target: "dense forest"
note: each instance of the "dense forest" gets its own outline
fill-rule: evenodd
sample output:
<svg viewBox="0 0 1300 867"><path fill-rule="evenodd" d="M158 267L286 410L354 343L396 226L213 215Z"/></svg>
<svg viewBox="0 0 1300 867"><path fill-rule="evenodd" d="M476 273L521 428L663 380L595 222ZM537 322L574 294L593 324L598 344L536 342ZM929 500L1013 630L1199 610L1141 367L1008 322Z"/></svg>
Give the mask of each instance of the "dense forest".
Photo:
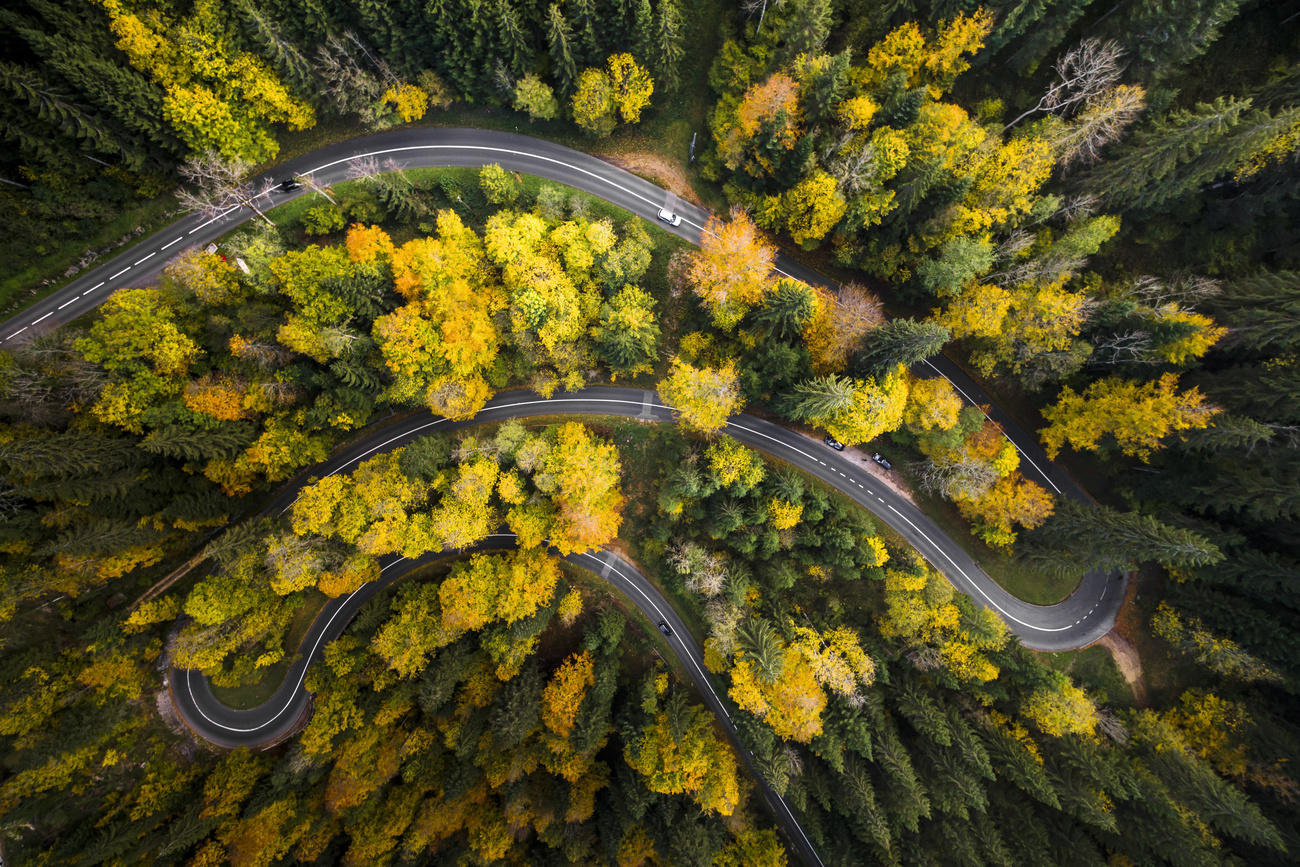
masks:
<svg viewBox="0 0 1300 867"><path fill-rule="evenodd" d="M0 855L15 863L554 863L778 865L793 857L751 774L783 796L824 863L1287 864L1298 852L1300 477L1296 298L1300 293L1300 5L1236 0L946 2L795 0L722 4L719 31L701 34L679 0L163 2L24 0L2 11L0 200L11 214L0 260L15 264L94 237L104 224L214 164L243 175L311 135L512 116L572 143L633 133L697 67L712 91L692 177L706 200L724 203L697 248L587 195L499 168L405 171L358 161L347 182L315 190L203 249L176 255L157 284L117 291L94 315L0 353L0 674ZM1092 566L1131 572L1135 589L1116 630L1142 659L1136 690L1030 651L870 514L820 483L725 436L725 419L744 408L845 444L889 451L902 479L945 511L981 563L1067 583ZM224 701L251 706L277 685L316 611L378 577L381 557L450 554L505 528L519 538L514 552L443 558L381 592L309 671L312 716L295 736L267 751L215 750L189 732L170 705L162 674L173 665L205 674ZM678 412L678 427L585 418L474 426L380 453L346 474L312 475L333 450L396 415L425 411L466 422L498 391L521 386L547 396L600 381L651 387ZM595 576L563 565L557 556L609 545L629 554L666 593L694 633L741 738L731 743L643 617ZM1097 500L1088 506L1053 494L1023 474L1020 455L993 421L916 363L943 351L980 377ZM809 286L772 268L782 248L844 283ZM262 509L291 480L307 484L284 515Z"/></svg>

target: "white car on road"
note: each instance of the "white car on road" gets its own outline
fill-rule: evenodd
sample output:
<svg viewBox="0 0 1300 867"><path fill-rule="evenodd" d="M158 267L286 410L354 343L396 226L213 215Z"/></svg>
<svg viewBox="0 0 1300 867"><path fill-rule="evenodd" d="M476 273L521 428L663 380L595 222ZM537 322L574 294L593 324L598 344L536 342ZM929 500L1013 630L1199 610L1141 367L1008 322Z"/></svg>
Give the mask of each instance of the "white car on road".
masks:
<svg viewBox="0 0 1300 867"><path fill-rule="evenodd" d="M665 208L661 208L658 212L658 218L662 221L674 227L680 225L682 217Z"/></svg>

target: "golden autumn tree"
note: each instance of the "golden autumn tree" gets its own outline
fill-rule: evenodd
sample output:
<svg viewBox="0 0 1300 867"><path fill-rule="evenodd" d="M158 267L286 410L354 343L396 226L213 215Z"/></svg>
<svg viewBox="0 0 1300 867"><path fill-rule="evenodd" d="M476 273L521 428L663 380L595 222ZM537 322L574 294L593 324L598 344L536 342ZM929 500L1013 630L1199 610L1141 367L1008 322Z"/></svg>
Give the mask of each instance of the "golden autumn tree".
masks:
<svg viewBox="0 0 1300 867"><path fill-rule="evenodd" d="M569 655L554 673L544 688L542 696L542 720L547 729L561 738L568 737L574 726L582 701L588 690L595 682L594 663L590 652L584 651Z"/></svg>
<svg viewBox="0 0 1300 867"><path fill-rule="evenodd" d="M730 746L715 733L712 716L702 707L677 700L675 694L625 747L624 754L629 765L641 775L650 790L665 794L687 794L705 811L729 817L740 803L740 790L736 757Z"/></svg>
<svg viewBox="0 0 1300 867"><path fill-rule="evenodd" d="M617 450L613 445L596 438L581 424L571 422L560 425L554 432L554 440L543 465L544 475L554 505L554 518L549 531L549 542L562 554L593 549L612 540L617 534L621 521L623 498L620 488L620 467Z"/></svg>
<svg viewBox="0 0 1300 867"><path fill-rule="evenodd" d="M852 380L847 401L815 408L810 405L808 410L795 414L799 418L824 429L840 442L850 446L865 442L901 426L908 395L908 381L906 371L900 367L882 377Z"/></svg>
<svg viewBox="0 0 1300 867"><path fill-rule="evenodd" d="M311 106L292 96L266 61L238 48L239 39L226 28L229 20L219 3L203 0L192 5L186 18L173 20L157 9L136 9L121 0L99 0L110 19L110 28L131 65L147 74L165 90L161 114L194 153L215 149L228 159L257 163L276 155L279 147L270 125L280 123L293 130L309 129L316 122Z"/></svg>
<svg viewBox="0 0 1300 867"><path fill-rule="evenodd" d="M733 438L725 435L720 437L708 446L705 454L710 471L720 486L727 487L738 493L750 490L765 477L766 467L760 455Z"/></svg>
<svg viewBox="0 0 1300 867"><path fill-rule="evenodd" d="M760 302L768 288L776 249L758 231L751 219L742 211L733 209L727 222L711 216L702 235L699 250L692 254L687 274L692 287L709 311L718 327L727 330L734 328L749 309Z"/></svg>
<svg viewBox="0 0 1300 867"><path fill-rule="evenodd" d="M392 253L392 267L398 291L408 303L375 321L373 335L394 379L387 396L397 402L422 403L451 418L470 418L493 393L485 375L494 365L501 341L492 317L505 307L505 299L494 270L487 265L482 241L451 211L441 211L437 218L438 237L411 240Z"/></svg>
<svg viewBox="0 0 1300 867"><path fill-rule="evenodd" d="M1104 438L1111 437L1123 454L1147 460L1153 450L1160 448L1165 437L1180 431L1200 429L1208 427L1219 408L1207 403L1198 389L1194 387L1181 393L1177 391L1177 374L1165 373L1158 380L1142 383L1111 376L1093 383L1081 394L1066 386L1054 405L1045 409L1043 415L1050 425L1040 431L1040 437L1049 456L1054 458L1066 443L1076 450L1096 451L1101 448Z"/></svg>
<svg viewBox="0 0 1300 867"><path fill-rule="evenodd" d="M732 685L728 693L739 707L764 720L774 733L783 739L806 743L822 731L821 714L827 704L827 695L816 679L816 672L800 649L782 646L778 652L782 661L779 674L770 679L751 655L743 650L735 655L730 673Z"/></svg>
<svg viewBox="0 0 1300 867"><path fill-rule="evenodd" d="M1005 646L1010 637L1005 623L990 609L978 608L965 613L954 600L956 592L947 580L933 571L913 552L909 557L895 560L885 574L885 615L880 624L881 635L901 641L915 652L923 666L942 667L961 681L987 682L996 678L1000 671L987 655Z"/></svg>
<svg viewBox="0 0 1300 867"><path fill-rule="evenodd" d="M531 615L552 600L559 577L559 568L556 560L544 551L533 549L522 549L500 555L475 554L469 560L457 564L442 584L439 593L442 623L448 632L459 632L479 629L497 620L510 624Z"/></svg>
<svg viewBox="0 0 1300 867"><path fill-rule="evenodd" d="M1034 691L1021 705L1022 713L1047 735L1058 737L1068 734L1088 735L1093 733L1098 723L1097 711L1092 701L1082 689L1069 680L1067 676L1059 672L1052 672L1053 676L1050 683Z"/></svg>
<svg viewBox="0 0 1300 867"><path fill-rule="evenodd" d="M727 419L741 408L741 397L734 365L728 364L720 368L708 367L697 367L675 359L667 377L659 382L658 392L661 399L676 410L681 423L688 428L706 434L716 431L725 425Z"/></svg>
<svg viewBox="0 0 1300 867"><path fill-rule="evenodd" d="M792 150L803 132L798 82L784 72L778 72L751 86L734 106L724 102L716 108L711 125L718 152L729 169L741 169L756 177L768 175L774 170L773 152ZM755 147L761 132L764 147Z"/></svg>
<svg viewBox="0 0 1300 867"><path fill-rule="evenodd" d="M128 289L115 292L101 308L101 315L85 337L75 340L75 349L88 361L101 365L110 376L90 411L100 421L137 433L143 433L142 414L155 402L174 396L183 389L182 378L201 353L199 346L178 325L173 306L158 289Z"/></svg>

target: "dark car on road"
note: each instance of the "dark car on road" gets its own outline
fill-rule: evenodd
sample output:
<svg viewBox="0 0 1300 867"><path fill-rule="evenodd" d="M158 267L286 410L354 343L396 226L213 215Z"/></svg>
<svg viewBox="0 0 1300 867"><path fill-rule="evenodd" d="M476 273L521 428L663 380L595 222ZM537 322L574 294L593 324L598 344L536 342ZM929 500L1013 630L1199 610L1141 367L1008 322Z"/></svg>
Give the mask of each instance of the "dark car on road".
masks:
<svg viewBox="0 0 1300 867"><path fill-rule="evenodd" d="M658 624L658 629L663 635L671 637L674 633L670 626L664 621L660 621Z"/></svg>
<svg viewBox="0 0 1300 867"><path fill-rule="evenodd" d="M828 446L837 451L842 451L845 449L845 445L841 443L828 434L824 438L824 443Z"/></svg>
<svg viewBox="0 0 1300 867"><path fill-rule="evenodd" d="M295 191L302 187L301 182L291 177L280 180L275 187L276 190L283 193L287 193Z"/></svg>
<svg viewBox="0 0 1300 867"><path fill-rule="evenodd" d="M878 452L872 454L871 459L886 470L892 470L892 464Z"/></svg>

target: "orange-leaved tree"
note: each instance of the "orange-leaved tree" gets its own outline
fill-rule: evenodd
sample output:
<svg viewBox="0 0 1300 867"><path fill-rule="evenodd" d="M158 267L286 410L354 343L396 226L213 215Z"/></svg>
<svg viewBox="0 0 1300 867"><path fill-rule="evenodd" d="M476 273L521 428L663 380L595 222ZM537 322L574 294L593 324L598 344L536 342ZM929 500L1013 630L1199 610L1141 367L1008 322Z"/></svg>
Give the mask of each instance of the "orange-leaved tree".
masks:
<svg viewBox="0 0 1300 867"><path fill-rule="evenodd" d="M710 218L702 235L700 249L691 256L688 277L695 291L711 314L717 326L727 331L734 328L748 310L762 300L771 276L775 249L759 232L752 221L743 211L733 209L730 220L725 223L715 217Z"/></svg>

